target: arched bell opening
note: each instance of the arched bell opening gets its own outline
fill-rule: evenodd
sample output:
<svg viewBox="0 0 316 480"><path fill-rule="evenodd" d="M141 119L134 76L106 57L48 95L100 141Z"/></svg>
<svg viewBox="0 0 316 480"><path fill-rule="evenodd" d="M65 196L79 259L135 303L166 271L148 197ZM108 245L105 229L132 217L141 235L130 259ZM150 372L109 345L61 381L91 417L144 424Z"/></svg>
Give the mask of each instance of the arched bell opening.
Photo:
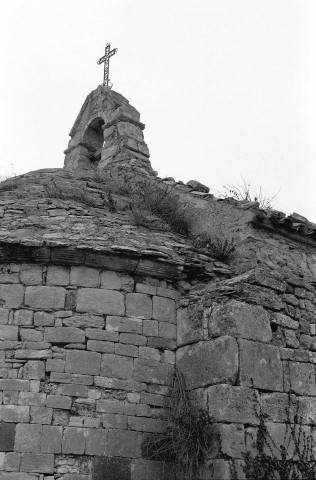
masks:
<svg viewBox="0 0 316 480"><path fill-rule="evenodd" d="M84 133L82 142L91 153L95 160L100 160L102 147L104 142L102 125L104 125L104 121L102 117L97 117L91 121Z"/></svg>

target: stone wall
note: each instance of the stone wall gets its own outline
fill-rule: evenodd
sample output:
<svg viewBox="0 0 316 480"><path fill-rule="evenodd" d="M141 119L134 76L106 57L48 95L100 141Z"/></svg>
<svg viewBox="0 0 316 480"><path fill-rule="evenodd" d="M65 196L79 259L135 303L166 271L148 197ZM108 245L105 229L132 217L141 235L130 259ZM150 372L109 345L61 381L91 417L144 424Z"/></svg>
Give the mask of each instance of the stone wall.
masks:
<svg viewBox="0 0 316 480"><path fill-rule="evenodd" d="M287 238L261 230L252 232L240 246L234 261L236 275L229 279L192 287L187 297L179 303L176 364L185 374L188 385L195 400L211 414L215 421L211 458L203 478L231 479L233 463L238 473L238 478L242 478L243 453L253 451L259 421L258 412L265 414L268 430L277 446L284 444L287 418L286 410L289 405L289 393L291 397L292 406L296 405L302 418L303 432L309 435L316 420L316 383L315 379L316 351L316 298L315 249L295 242Z"/></svg>
<svg viewBox="0 0 316 480"><path fill-rule="evenodd" d="M151 462L141 458L142 439L149 433L161 432L164 427L161 417L169 370L175 362L176 330L176 304L177 292L168 282L152 278L119 274L113 271L78 266L66 267L55 265L12 264L0 266L0 277L0 479L5 480L83 480L94 479L144 480L155 477L150 473L154 464L155 474L159 476L159 462Z"/></svg>

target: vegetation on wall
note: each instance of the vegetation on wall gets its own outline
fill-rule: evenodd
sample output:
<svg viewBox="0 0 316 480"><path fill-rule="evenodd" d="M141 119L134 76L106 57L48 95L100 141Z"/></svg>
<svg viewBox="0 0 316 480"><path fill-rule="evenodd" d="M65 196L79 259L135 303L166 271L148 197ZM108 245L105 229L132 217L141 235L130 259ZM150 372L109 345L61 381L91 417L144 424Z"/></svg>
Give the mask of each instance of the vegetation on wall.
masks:
<svg viewBox="0 0 316 480"><path fill-rule="evenodd" d="M174 368L170 376L169 383L169 393L168 402L166 406L166 420L167 428L163 434L152 435L145 446L145 454L147 458L169 462L172 466L171 471L176 474L176 478L188 480L198 480L200 468L204 465L207 459L210 446L210 440L213 421L206 410L194 406L190 397L183 374L178 368Z"/></svg>
<svg viewBox="0 0 316 480"><path fill-rule="evenodd" d="M274 195L270 197L266 196L261 187L261 186L257 190L252 187L250 181L246 181L243 177L241 185L223 185L223 191L218 193L225 198L232 198L238 201L258 202L260 208L268 210L273 209L275 200L279 192Z"/></svg>

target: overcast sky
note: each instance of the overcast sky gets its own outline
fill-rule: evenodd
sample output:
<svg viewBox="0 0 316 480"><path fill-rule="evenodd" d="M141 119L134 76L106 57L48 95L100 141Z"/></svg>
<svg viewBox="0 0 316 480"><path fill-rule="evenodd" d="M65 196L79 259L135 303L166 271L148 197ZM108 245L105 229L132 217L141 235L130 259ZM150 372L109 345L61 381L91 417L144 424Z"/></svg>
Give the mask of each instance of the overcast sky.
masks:
<svg viewBox="0 0 316 480"><path fill-rule="evenodd" d="M124 95L141 113L141 121L146 124L145 139L150 149L152 166L163 176L172 176L177 180L196 179L209 186L212 192L222 190L223 185L239 185L244 177L257 191L261 186L267 197L278 194L274 207L287 213L297 212L316 222L315 184L316 174L316 0L4 0L0 0L0 46L1 64L0 87L0 175L24 172L41 168L62 167L69 132L85 99L103 80L103 67L96 65L108 41L119 50L110 62L110 76L114 90Z"/></svg>

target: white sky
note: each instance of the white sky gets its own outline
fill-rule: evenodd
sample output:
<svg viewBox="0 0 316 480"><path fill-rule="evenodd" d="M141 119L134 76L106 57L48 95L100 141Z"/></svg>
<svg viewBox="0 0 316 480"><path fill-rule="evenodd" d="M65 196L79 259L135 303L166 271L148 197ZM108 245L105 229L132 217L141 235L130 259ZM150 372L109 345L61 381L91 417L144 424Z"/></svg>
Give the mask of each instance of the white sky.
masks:
<svg viewBox="0 0 316 480"><path fill-rule="evenodd" d="M242 184L241 176L257 189L261 186L267 196L272 196L280 190L274 208L290 213L297 212L316 222L316 202L314 198L316 176L316 0L0 0L0 175L24 172L41 168L62 167L65 149L69 139L68 134L85 99L103 80L103 67L95 63L104 53L106 41L119 51L110 61L110 76L114 90L124 95L141 113L141 120L146 124L145 139L150 149L152 166L163 176L172 176L177 180L196 179L209 186L213 192L225 186Z"/></svg>

